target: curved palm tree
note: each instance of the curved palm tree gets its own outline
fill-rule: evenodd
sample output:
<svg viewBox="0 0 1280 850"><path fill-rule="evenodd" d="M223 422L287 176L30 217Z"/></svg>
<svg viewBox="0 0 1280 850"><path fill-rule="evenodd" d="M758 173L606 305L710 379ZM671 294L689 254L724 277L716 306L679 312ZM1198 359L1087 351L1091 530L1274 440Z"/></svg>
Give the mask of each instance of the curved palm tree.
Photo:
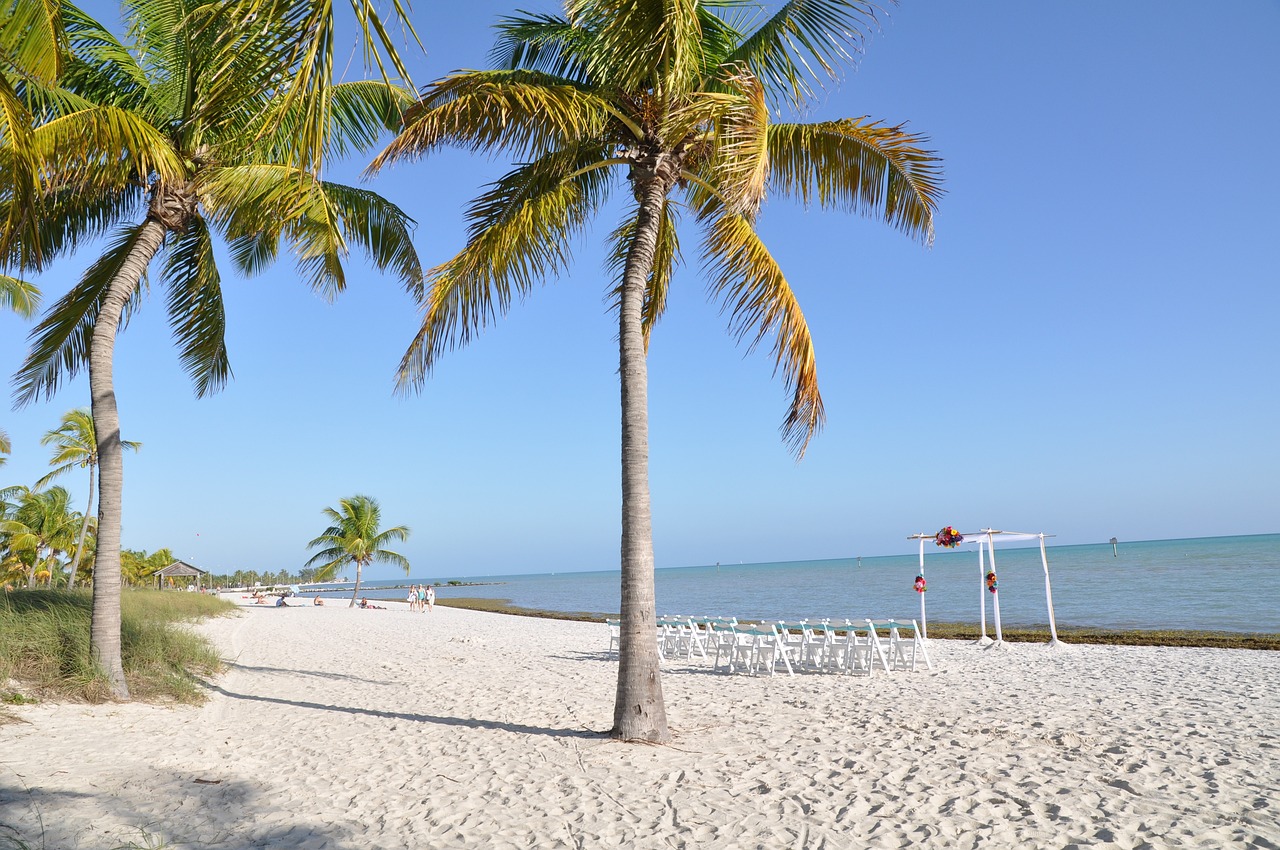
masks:
<svg viewBox="0 0 1280 850"><path fill-rule="evenodd" d="M6 535L9 548L18 554L27 568L27 587L34 587L38 571L48 571L50 585L59 556L75 546L77 529L81 521L81 515L70 508L70 495L64 487L55 486L45 490L20 488L18 503L8 519L0 520L0 532Z"/></svg>
<svg viewBox="0 0 1280 850"><path fill-rule="evenodd" d="M42 189L39 267L90 238L113 233L106 251L34 329L32 350L16 377L20 403L54 395L61 382L87 366L98 443L99 523L91 650L118 698L128 698L119 651L120 551L122 448L112 370L115 336L139 302L142 277L164 251L157 275L167 290L168 309L181 359L201 397L222 388L231 373L225 345L221 275L215 262L213 233L222 235L237 270L252 275L275 261L283 244L292 247L300 278L329 298L346 288L344 262L352 245L364 250L378 269L395 273L414 294L421 288L421 271L410 239L413 223L401 210L373 192L321 180L322 157L371 147L409 95L384 81L331 84L332 30L316 26L311 7L333 10L320 0L270 3L254 0L211 4L196 0L132 0L124 5L130 44L128 49L103 27L64 3L63 18L71 54L59 87L27 86L37 123L30 137L50 179Z"/></svg>
<svg viewBox="0 0 1280 850"><path fill-rule="evenodd" d="M515 15L500 22L495 70L458 72L426 86L394 142L372 163L371 170L425 155L445 145L510 152L519 162L472 204L467 244L456 256L430 271L422 325L401 363L401 386L418 388L443 352L467 342L543 278L558 274L570 261L567 246L605 204L616 171L633 199L611 238L619 343L622 419L622 637L613 734L624 739L667 740L668 734L656 652L648 461L646 353L651 331L665 308L669 285L681 253L676 229L681 206L702 230L701 252L710 293L725 306L733 333L752 347L771 336L774 361L792 395L781 434L799 457L822 422L823 410L809 329L789 282L755 231L755 215L767 191L826 208L875 215L909 236L929 242L940 192L940 166L919 135L869 119L776 124L773 114L803 109L858 48L862 30L874 23L873 4L856 0L789 0L754 28L759 4L751 0L566 0L563 15Z"/></svg>
<svg viewBox="0 0 1280 850"><path fill-rule="evenodd" d="M95 473L98 460L97 443L91 411L86 408L76 408L64 414L58 427L46 433L41 440L42 445L52 445L56 448L49 463L56 468L35 483L37 487L42 487L76 467L88 470L89 484L89 493L83 521L68 579L67 589L74 588L76 576L84 550L84 544L90 522L94 497ZM121 449L136 451L141 448L142 443L120 440Z"/></svg>
<svg viewBox="0 0 1280 850"><path fill-rule="evenodd" d="M324 547L305 563L306 568L315 568L314 582L328 581L342 568L348 565L355 565L356 578L349 607L355 606L361 582L363 568L372 562L390 563L403 568L406 576L410 573L410 563L404 556L382 547L388 542L407 540L411 530L404 525L384 530L380 529L381 511L378 502L369 496L357 495L340 501L337 509L326 507L323 513L333 522L323 533L308 544L309 549Z"/></svg>

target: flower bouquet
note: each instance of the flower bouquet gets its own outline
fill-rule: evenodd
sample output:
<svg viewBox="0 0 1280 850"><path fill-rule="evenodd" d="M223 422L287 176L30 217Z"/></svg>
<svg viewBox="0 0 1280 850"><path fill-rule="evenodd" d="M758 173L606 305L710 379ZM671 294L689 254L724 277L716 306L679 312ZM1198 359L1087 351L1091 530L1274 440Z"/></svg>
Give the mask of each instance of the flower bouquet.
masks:
<svg viewBox="0 0 1280 850"><path fill-rule="evenodd" d="M963 536L952 527L948 526L940 530L935 536L935 541L936 545L948 548L954 548L960 544L963 540Z"/></svg>

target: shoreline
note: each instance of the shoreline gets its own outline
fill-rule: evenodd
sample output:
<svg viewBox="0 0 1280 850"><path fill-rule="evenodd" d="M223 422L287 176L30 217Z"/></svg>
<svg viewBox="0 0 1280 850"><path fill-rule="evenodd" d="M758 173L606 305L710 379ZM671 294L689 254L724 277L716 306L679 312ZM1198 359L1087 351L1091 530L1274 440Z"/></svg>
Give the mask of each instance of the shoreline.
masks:
<svg viewBox="0 0 1280 850"><path fill-rule="evenodd" d="M1126 646L1187 647L1280 651L1280 633L1245 633L1199 630L1128 630L1063 627L1058 630L1059 639L1065 643L1076 645L1084 644ZM580 612L564 612L511 605L510 600L479 597L438 597L435 605L483 612L575 622L597 622L618 617L618 613ZM979 629L971 623L931 622L928 627L930 639L971 641L979 638ZM1047 643L1049 639L1048 626L1004 626L1003 635L1006 640L1016 643Z"/></svg>
<svg viewBox="0 0 1280 850"><path fill-rule="evenodd" d="M776 847L1203 846L1241 848L1280 843L1280 734L1273 726L1280 709L1280 653L1191 648L1017 645L999 653L954 640L930 641L936 670L854 677L815 673L770 678L714 672L706 662L664 661L662 685L674 739L672 746L628 745L608 740L618 670L604 625L445 608L421 615L401 606L372 611L336 606L239 606L236 614L197 625L227 659L227 671L206 683L209 699L203 706L39 704L13 708L23 722L0 727L0 834L40 846L80 850L165 843L192 848L286 846L312 850L368 848Z"/></svg>

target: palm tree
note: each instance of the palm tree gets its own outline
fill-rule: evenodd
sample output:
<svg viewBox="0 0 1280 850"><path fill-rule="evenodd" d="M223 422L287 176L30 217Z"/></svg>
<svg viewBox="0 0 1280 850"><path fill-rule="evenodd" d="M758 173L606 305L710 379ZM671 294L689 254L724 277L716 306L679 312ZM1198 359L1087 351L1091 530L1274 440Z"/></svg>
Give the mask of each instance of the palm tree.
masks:
<svg viewBox="0 0 1280 850"><path fill-rule="evenodd" d="M120 552L122 448L112 369L115 335L140 299L139 283L163 248L165 255L156 275L168 290L168 311L183 362L200 396L219 390L231 374L225 343L221 277L214 258L214 232L225 238L233 264L244 274L257 273L277 258L283 242L293 247L300 278L329 298L347 286L343 263L352 245L365 249L376 268L396 274L414 294L421 288L421 271L410 238L413 223L402 211L373 192L321 180L322 157L368 148L394 117L408 93L385 82L330 83L333 32L310 12L332 8L319 0L267 3L260 0L208 4L198 0L131 0L124 5L130 49L98 24L64 3L63 18L72 57L57 89L30 85L27 99L39 106L31 143L51 177L43 189L38 268L91 237L114 233L105 252L35 328L31 353L16 377L20 404L55 394L61 382L87 365L98 445L99 521L91 650L118 698L128 698L119 651ZM12 191L3 201L10 205L21 201ZM0 178L0 192L12 183Z"/></svg>
<svg viewBox="0 0 1280 850"><path fill-rule="evenodd" d="M50 587L59 556L75 545L77 528L81 520L79 513L71 509L69 493L64 487L55 486L45 490L19 488L19 500L9 519L0 520L0 533L6 534L9 548L20 556L28 568L27 577L27 588L34 587L39 571L48 571Z"/></svg>
<svg viewBox="0 0 1280 850"><path fill-rule="evenodd" d="M2 430L0 430L0 466L3 466L7 460L7 456L12 450L9 436Z"/></svg>
<svg viewBox="0 0 1280 850"><path fill-rule="evenodd" d="M56 448L50 462L56 468L37 482L37 487L42 487L75 467L89 470L89 495L83 522L69 576L67 588L72 590L84 549L84 543L89 527L94 495L95 471L98 461L97 443L91 411L85 408L76 408L64 414L58 427L46 433L41 440L42 445L52 445ZM121 448L136 451L142 446L138 442L120 440Z"/></svg>
<svg viewBox="0 0 1280 850"><path fill-rule="evenodd" d="M621 647L613 735L625 739L668 740L656 647L648 461L646 354L652 328L662 314L680 249L677 228L680 200L703 231L701 249L710 291L728 311L732 333L753 347L772 335L772 354L792 396L781 434L799 457L824 420L813 347L806 321L786 277L756 233L754 219L767 190L818 206L877 216L907 235L928 243L941 190L939 163L915 133L867 119L775 124L774 113L801 111L859 47L861 32L874 23L874 6L860 0L789 0L755 28L756 0L566 0L563 16L521 14L499 23L495 70L457 72L426 86L396 140L372 163L370 171L447 146L511 153L519 162L471 205L467 245L450 260L430 270L422 324L401 363L400 386L418 388L443 352L468 341L544 277L557 275L571 261L567 246L603 206L619 168L633 200L611 237L612 299L618 318L622 419Z"/></svg>
<svg viewBox="0 0 1280 850"><path fill-rule="evenodd" d="M339 501L339 508L326 507L323 512L332 523L323 533L308 544L309 549L324 547L305 564L307 568L315 567L314 581L321 582L330 580L342 567L355 565L356 578L349 607L355 607L364 567L373 562L390 563L403 568L406 576L410 573L410 563L404 556L383 548L387 542L406 540L411 530L403 525L384 530L380 530L381 514L379 503L369 496L357 495Z"/></svg>

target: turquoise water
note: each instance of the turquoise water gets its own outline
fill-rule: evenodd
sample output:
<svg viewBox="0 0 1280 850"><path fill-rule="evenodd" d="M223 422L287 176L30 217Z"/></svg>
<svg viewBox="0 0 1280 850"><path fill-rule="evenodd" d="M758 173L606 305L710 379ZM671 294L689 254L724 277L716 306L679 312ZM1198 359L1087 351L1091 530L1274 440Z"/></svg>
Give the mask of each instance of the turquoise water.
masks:
<svg viewBox="0 0 1280 850"><path fill-rule="evenodd" d="M1049 546L1047 552L1057 626L1139 629L1192 629L1280 633L1280 534L1119 543L1114 556L1111 544ZM658 569L655 576L658 613L773 619L919 618L919 597L911 587L918 570L918 553L903 555L806 561ZM438 595L501 598L517 605L551 610L615 613L619 610L619 571L610 571L466 578L495 584L440 589ZM943 550L926 541L927 613L929 621L977 623L981 590L976 547ZM1002 622L1007 625L1046 625L1048 620L1039 548L1003 548L997 541L996 554ZM398 582L375 582L368 585L368 596L398 597L403 594L378 588Z"/></svg>

